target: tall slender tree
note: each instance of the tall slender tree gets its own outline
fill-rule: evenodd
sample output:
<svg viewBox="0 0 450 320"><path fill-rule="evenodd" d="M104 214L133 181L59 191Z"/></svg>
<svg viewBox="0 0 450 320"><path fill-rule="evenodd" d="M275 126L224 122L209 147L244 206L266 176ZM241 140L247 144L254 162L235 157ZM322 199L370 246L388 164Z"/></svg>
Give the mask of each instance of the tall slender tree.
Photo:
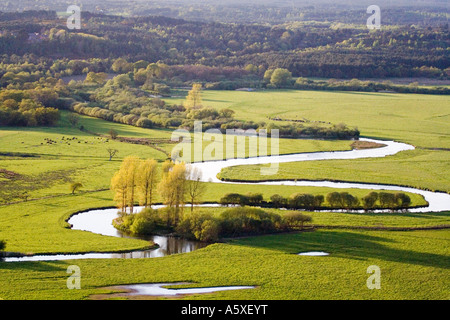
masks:
<svg viewBox="0 0 450 320"><path fill-rule="evenodd" d="M139 172L137 180L138 190L140 198L140 204L146 207L150 207L152 204L154 190L156 185L157 177L158 170L157 161L153 159L142 160L138 170Z"/></svg>
<svg viewBox="0 0 450 320"><path fill-rule="evenodd" d="M184 105L187 109L194 108L200 106L201 106L202 102L201 93L202 85L198 83L194 84L193 84L192 88L189 92Z"/></svg>
<svg viewBox="0 0 450 320"><path fill-rule="evenodd" d="M201 182L202 174L201 170L195 167L187 166L186 169L187 180L186 183L186 190L189 200L191 207L191 214L193 211L194 204L197 204L200 196L204 193L205 189L205 184Z"/></svg>
<svg viewBox="0 0 450 320"><path fill-rule="evenodd" d="M186 167L184 163L180 163L174 165L168 172L164 174L158 186L158 191L163 201L167 208L168 212L168 219L167 221L168 225L176 225L178 222L183 210L183 206L185 202L186 178Z"/></svg>
<svg viewBox="0 0 450 320"><path fill-rule="evenodd" d="M120 171L115 172L115 173L111 181L111 189L114 193L114 201L116 202L118 209L122 212L126 212L127 202L127 182L125 178L124 179L123 171L118 170Z"/></svg>
<svg viewBox="0 0 450 320"><path fill-rule="evenodd" d="M129 206L130 213L133 213L135 200L136 200L136 189L137 181L140 159L135 156L129 156L124 159L121 165L119 170L113 177L111 183L111 188L115 193L114 199L118 203L118 207L125 213Z"/></svg>

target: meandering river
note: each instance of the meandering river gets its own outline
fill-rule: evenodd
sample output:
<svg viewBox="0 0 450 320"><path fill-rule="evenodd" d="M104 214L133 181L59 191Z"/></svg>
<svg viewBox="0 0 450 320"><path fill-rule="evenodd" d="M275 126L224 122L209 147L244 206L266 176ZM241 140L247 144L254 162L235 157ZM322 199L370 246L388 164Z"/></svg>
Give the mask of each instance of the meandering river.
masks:
<svg viewBox="0 0 450 320"><path fill-rule="evenodd" d="M269 156L241 159L234 159L196 163L191 165L201 170L203 181L207 182L236 184L238 182L226 182L218 179L217 174L224 168L233 166L280 163L304 161L315 161L345 159L378 158L393 155L403 151L415 149L412 145L391 141L382 141L363 138L359 140L383 144L386 146L380 148L359 150L328 152L304 153L274 156ZM4 258L4 261L34 261L80 259L97 258L145 258L160 257L171 254L189 252L205 246L207 244L173 237L159 236L154 236L147 239L159 245L158 249L131 252L127 253L92 253L71 255L38 255L22 257L14 257ZM446 193L434 192L407 187L388 185L324 181L268 181L264 182L243 182L239 184L254 185L274 185L305 186L339 188L353 188L373 190L390 190L421 194L430 205L426 207L410 209L411 212L429 212L450 211L450 195ZM112 220L117 217L117 209L89 210L73 216L68 221L74 230L82 230L109 236L126 237L112 226Z"/></svg>

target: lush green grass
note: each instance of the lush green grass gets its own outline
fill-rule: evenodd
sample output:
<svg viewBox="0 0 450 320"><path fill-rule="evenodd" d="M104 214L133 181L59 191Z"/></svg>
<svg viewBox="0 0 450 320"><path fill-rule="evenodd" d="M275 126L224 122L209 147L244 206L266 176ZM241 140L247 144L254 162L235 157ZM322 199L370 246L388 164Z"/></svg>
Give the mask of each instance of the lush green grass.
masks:
<svg viewBox="0 0 450 320"><path fill-rule="evenodd" d="M265 236L235 240L229 243L212 245L195 252L155 259L109 259L48 262L0 263L0 299L85 299L90 295L112 291L101 287L128 283L192 281L201 286L238 285L259 285L255 290L233 291L186 297L190 299L449 299L449 230L405 232L321 229L314 232ZM94 191L109 188L110 179L124 157L132 155L164 161L167 155L148 146L101 140L92 135L69 126L65 112L59 126L52 128L1 128L0 133L0 153L15 153L0 157L0 167L18 173L17 180L0 177L0 195L9 195L11 191L29 191L31 198L54 196L47 199L34 200L0 207L0 239L7 241L6 251L41 253L132 250L149 246L147 241L102 236L66 228L65 219L75 212L92 208L113 206L111 191ZM424 148L449 148L448 97L413 95L292 91L251 92L204 91L204 102L217 108L230 107L236 111L238 118L266 121L268 116L274 116L346 123L351 126L358 126L363 135L400 140ZM448 191L448 151L420 149L381 159L306 162L280 165L279 176L285 179L330 179L401 184ZM333 226L351 226L419 227L448 224L448 213L420 214L402 213L386 214L324 213L310 213L314 224ZM335 189L306 187L209 184L202 200L214 202L228 192L261 192L266 200L275 192L285 196L297 192L325 194ZM138 138L169 139L172 131L143 129L81 116L80 124L90 131L105 134L111 129L118 131L119 135ZM348 149L348 142L284 140L279 153L306 152ZM382 290L368 290L366 286L366 268L371 265L379 265L382 273ZM82 290L66 289L67 267L73 264L80 266L82 273ZM62 137L78 137L83 143L46 145L44 138L60 141ZM316 250L331 252L329 257L300 257L294 253ZM83 182L83 193L70 196L68 188L71 181ZM118 157L108 162L107 146L119 149ZM245 178L257 179L255 167L245 167ZM224 173L231 177L242 176L241 167ZM367 190L345 190L360 197L366 194ZM423 197L411 195L414 204L421 204ZM34 154L34 158L24 158L23 154Z"/></svg>
<svg viewBox="0 0 450 320"><path fill-rule="evenodd" d="M3 177L0 181L0 203L12 202L21 200L20 196L25 192L32 198L68 194L71 182L79 182L83 184L82 190L89 191L109 188L112 175L118 168L122 159L127 156L134 155L144 158L153 158L161 162L167 158L166 154L149 146L121 142L96 136L90 133L73 128L66 120L68 113L63 111L62 118L57 127L45 128L1 128L0 133L0 168L10 171L17 174L13 179L7 179ZM164 130L157 130L138 128L84 116L81 116L79 125L83 125L88 131L105 134L112 128L124 137L155 139L170 139L171 132ZM280 153L311 152L330 150L347 150L351 148L349 141L327 141L282 139L280 145ZM109 162L108 148L119 150L118 154ZM158 146L170 153L175 144L167 144L162 143ZM249 145L248 140L245 145L247 157ZM203 150L210 144L206 141L203 145ZM270 138L267 149L270 155ZM56 143L46 143L50 140Z"/></svg>
<svg viewBox="0 0 450 320"><path fill-rule="evenodd" d="M342 140L317 140L295 139L279 138L276 145L272 146L272 139L269 134L268 138L262 137L255 138L243 137L238 138L232 135L227 136L225 135L219 136L218 143L214 141L215 137L211 134L204 133L203 135L201 160L205 161L226 159L241 158L270 155L328 151L344 151L352 149L351 145L354 141ZM200 142L200 135L191 134L191 145L189 150L184 143L162 143L158 146L170 154L185 150L190 151L191 158L189 162L197 162L198 156L195 154L196 150L194 144L199 142L195 142L196 136ZM228 150L227 141L231 141L232 150Z"/></svg>
<svg viewBox="0 0 450 320"><path fill-rule="evenodd" d="M185 281L195 283L191 286L256 285L256 289L221 292L183 297L187 299L292 299L449 299L449 254L449 231L419 231L409 232L321 230L322 231L255 237L237 240L226 244L215 244L188 254L179 254L163 258L135 259L109 259L48 262L0 263L0 296L4 299L85 299L94 294L113 293L112 289L100 289L106 286L135 283L174 282ZM81 290L67 290L67 267L74 264L81 268ZM369 290L365 284L369 275L366 271L371 264L381 268L381 290ZM328 252L330 256L322 257L299 256L295 253L318 250Z"/></svg>
<svg viewBox="0 0 450 320"><path fill-rule="evenodd" d="M24 202L7 206L0 206L0 239L6 240L6 251L26 253L69 253L99 251L106 252L131 250L148 246L148 242L144 241L102 236L86 232L68 229L68 225L65 221L74 213L98 207L113 207L114 204L111 199L112 193L108 191L90 193L83 193L33 201Z"/></svg>
<svg viewBox="0 0 450 320"><path fill-rule="evenodd" d="M345 212L320 212L302 211L303 214L312 217L312 222L307 225L335 227L339 226L351 228L365 227L378 228L394 228L401 227L405 228L434 227L449 224L450 212L430 213L425 214L419 213L402 212L390 213L367 213ZM211 213L217 216L226 209L222 208L197 208L197 212ZM266 211L282 215L289 211L267 208L262 209Z"/></svg>
<svg viewBox="0 0 450 320"><path fill-rule="evenodd" d="M354 92L333 92L286 90L267 90L252 92L224 91L212 91L206 90L202 92L203 104L217 108L229 107L236 112L236 118L257 121L268 121L270 117L278 116L285 119L300 119L305 118L312 121L325 121L337 124L341 122L345 123L351 127L358 127L363 136L375 137L400 140L421 147L450 148L449 122L450 118L449 110L450 104L449 96ZM183 99L178 98L165 100L170 103L181 103Z"/></svg>
<svg viewBox="0 0 450 320"><path fill-rule="evenodd" d="M37 198L46 196L63 195L69 193L70 182L79 182L83 184L82 190L89 191L109 188L111 178L125 156L136 155L142 158L153 158L161 162L167 158L166 154L149 146L125 143L109 139L99 137L72 127L66 120L67 112L62 112L63 118L56 127L46 128L0 128L0 160L0 168L5 169L14 173L14 177L7 179L3 176L3 184L0 180L0 203L18 201L22 192L27 192L30 198ZM85 117L81 117L80 124L89 129L95 129L99 132L108 131L110 127L123 134L131 132L136 136L140 134L150 138L158 138L166 133L156 130L141 129L119 124L110 123L102 120ZM109 161L108 147L119 151L115 158ZM47 144L48 140L55 141L55 143Z"/></svg>

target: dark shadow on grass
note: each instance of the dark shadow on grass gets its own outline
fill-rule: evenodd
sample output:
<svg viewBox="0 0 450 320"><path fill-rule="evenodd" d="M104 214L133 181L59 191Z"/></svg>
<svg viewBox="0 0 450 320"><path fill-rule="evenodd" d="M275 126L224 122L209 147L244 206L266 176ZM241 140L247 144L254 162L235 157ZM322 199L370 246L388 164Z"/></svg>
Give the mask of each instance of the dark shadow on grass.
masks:
<svg viewBox="0 0 450 320"><path fill-rule="evenodd" d="M231 103L231 101L227 100L211 99L204 99L205 101L212 102L218 102Z"/></svg>
<svg viewBox="0 0 450 320"><path fill-rule="evenodd" d="M375 96L383 96L392 98L393 94L394 95L399 93L394 92L390 94L381 93L375 92L368 92L350 91L341 91L335 90L337 91L332 91L334 92L344 94L361 95L366 95L374 97Z"/></svg>
<svg viewBox="0 0 450 320"><path fill-rule="evenodd" d="M38 261L16 262L4 262L0 257L0 270L15 270L17 271L24 270L42 272L42 271L49 272L53 272L66 271L68 266L71 265L67 262L63 261Z"/></svg>
<svg viewBox="0 0 450 320"><path fill-rule="evenodd" d="M335 257L360 260L363 259L377 259L396 262L449 269L450 267L450 257L445 255L438 254L417 252L412 250L392 248L388 245L398 241L377 235L373 231L369 236L368 232L362 233L351 232L339 230L323 230L319 231L294 233L289 234L252 237L233 241L229 244L235 245L262 248L281 251L287 253L296 254L301 252L316 251L324 251Z"/></svg>

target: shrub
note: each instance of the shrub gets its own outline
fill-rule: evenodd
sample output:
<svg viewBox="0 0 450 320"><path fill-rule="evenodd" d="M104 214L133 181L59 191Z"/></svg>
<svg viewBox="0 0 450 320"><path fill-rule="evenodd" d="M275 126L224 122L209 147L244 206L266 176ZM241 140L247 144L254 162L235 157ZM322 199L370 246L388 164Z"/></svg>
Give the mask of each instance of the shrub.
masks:
<svg viewBox="0 0 450 320"><path fill-rule="evenodd" d="M210 242L218 240L220 227L218 222L214 220L210 219L209 220L205 220L202 224L200 233L196 236L198 240L203 241Z"/></svg>
<svg viewBox="0 0 450 320"><path fill-rule="evenodd" d="M296 209L304 208L307 209L312 209L314 206L315 201L315 197L314 196L310 194L305 194L297 193L290 196L289 203L291 208Z"/></svg>
<svg viewBox="0 0 450 320"><path fill-rule="evenodd" d="M133 218L133 222L129 229L132 234L152 234L155 230L156 224L154 220L150 219L140 216Z"/></svg>
<svg viewBox="0 0 450 320"><path fill-rule="evenodd" d="M386 208L393 208L395 207L397 202L396 201L395 195L391 193L381 192L379 194L379 199L381 207Z"/></svg>
<svg viewBox="0 0 450 320"><path fill-rule="evenodd" d="M342 207L346 209L352 209L356 208L359 204L359 200L355 197L347 192L341 192L340 195Z"/></svg>
<svg viewBox="0 0 450 320"><path fill-rule="evenodd" d="M288 200L280 195L279 194L275 194L271 196L270 199L272 203L273 207L279 208L287 206Z"/></svg>
<svg viewBox="0 0 450 320"><path fill-rule="evenodd" d="M324 201L324 196L322 195L316 195L314 198L314 204L315 208L317 208L321 207Z"/></svg>
<svg viewBox="0 0 450 320"><path fill-rule="evenodd" d="M311 222L312 218L309 216L303 215L302 213L298 212L288 212L284 214L282 218L285 226L289 229L294 229L299 228L303 229L304 223L307 222Z"/></svg>
<svg viewBox="0 0 450 320"><path fill-rule="evenodd" d="M140 117L136 123L136 126L144 128L152 128L153 124L153 123L150 119L141 117L141 119Z"/></svg>
<svg viewBox="0 0 450 320"><path fill-rule="evenodd" d="M326 199L328 203L331 207L339 207L341 204L341 194L338 192L332 192L327 194Z"/></svg>
<svg viewBox="0 0 450 320"><path fill-rule="evenodd" d="M376 207L376 203L378 199L378 193L376 192L372 192L362 198L363 208L366 210L374 209Z"/></svg>
<svg viewBox="0 0 450 320"><path fill-rule="evenodd" d="M219 233L219 225L211 214L203 214L193 211L193 212L185 214L182 219L178 224L175 229L176 233L182 236L187 238L196 239L202 241L213 241L218 239Z"/></svg>
<svg viewBox="0 0 450 320"><path fill-rule="evenodd" d="M236 208L228 209L221 213L220 218L222 234L227 235L254 234L273 232L281 225L281 218L279 214L268 213L263 210L257 208L243 207L238 207Z"/></svg>
<svg viewBox="0 0 450 320"><path fill-rule="evenodd" d="M263 199L263 195L260 193L249 193L245 196L246 198L246 203L250 205L258 205L262 203Z"/></svg>
<svg viewBox="0 0 450 320"><path fill-rule="evenodd" d="M403 193L397 193L394 195L397 206L401 207L402 208L406 208L410 206L411 204L411 200L409 196Z"/></svg>
<svg viewBox="0 0 450 320"><path fill-rule="evenodd" d="M108 132L110 136L112 139L116 139L118 136L118 132L116 130L112 129L110 130L108 131L110 132Z"/></svg>
<svg viewBox="0 0 450 320"><path fill-rule="evenodd" d="M223 205L245 205L247 202L247 197L243 195L236 193L229 193L227 194L219 200L219 203Z"/></svg>

